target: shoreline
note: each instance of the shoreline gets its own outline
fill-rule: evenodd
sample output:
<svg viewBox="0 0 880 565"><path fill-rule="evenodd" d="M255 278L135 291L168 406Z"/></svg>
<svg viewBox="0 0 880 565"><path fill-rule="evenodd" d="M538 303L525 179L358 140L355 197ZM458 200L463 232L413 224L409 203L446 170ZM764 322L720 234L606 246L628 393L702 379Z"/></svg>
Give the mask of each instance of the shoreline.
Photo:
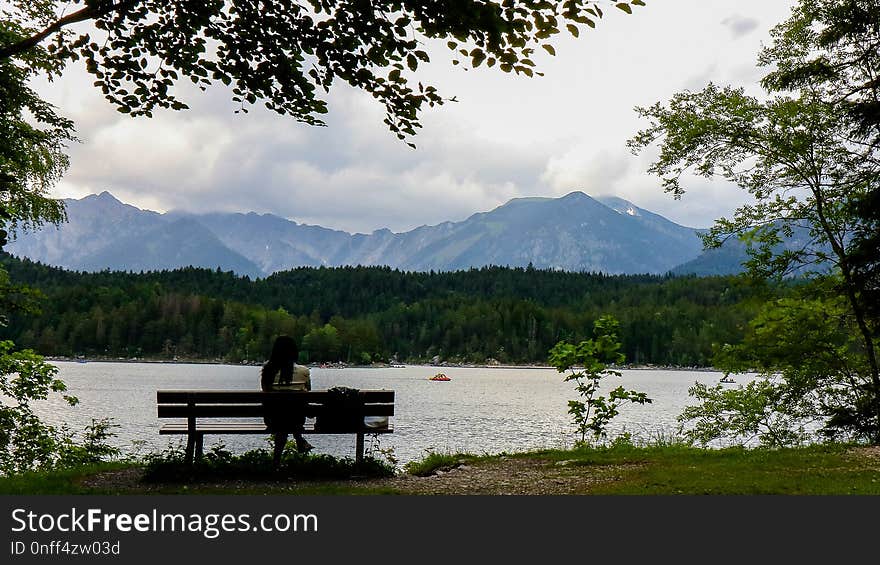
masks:
<svg viewBox="0 0 880 565"><path fill-rule="evenodd" d="M454 364L450 363L442 364L420 363L375 363L368 365L339 363L318 363L306 364L311 368L334 369L383 369L413 367L422 367L435 369L460 368L482 369L549 370L556 368L548 365L510 364ZM166 359L132 358L86 358L55 356L44 356L48 362L95 363L143 363L166 364L217 365L240 366L261 366L261 362L247 362L235 363L218 360ZM671 371L694 372L723 372L713 367L690 367L651 365L624 365L612 368L617 370L636 371Z"/></svg>

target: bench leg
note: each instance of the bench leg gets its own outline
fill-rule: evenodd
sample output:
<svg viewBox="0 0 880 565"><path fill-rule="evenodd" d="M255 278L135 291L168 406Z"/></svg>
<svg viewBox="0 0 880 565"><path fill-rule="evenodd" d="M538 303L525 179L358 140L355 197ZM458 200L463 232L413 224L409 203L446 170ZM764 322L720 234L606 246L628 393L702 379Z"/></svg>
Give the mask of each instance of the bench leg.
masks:
<svg viewBox="0 0 880 565"><path fill-rule="evenodd" d="M185 452L185 463L190 466L193 462L194 448L195 450L196 434L188 434L187 439L187 444Z"/></svg>
<svg viewBox="0 0 880 565"><path fill-rule="evenodd" d="M203 448L204 434L196 434L195 453L195 460L201 460L203 455Z"/></svg>
<svg viewBox="0 0 880 565"><path fill-rule="evenodd" d="M360 466L363 462L364 454L364 435L362 432L358 432L356 440L356 465Z"/></svg>
<svg viewBox="0 0 880 565"><path fill-rule="evenodd" d="M274 436L274 446L273 463L276 468L280 467L281 460L282 454L288 438L288 434L276 433Z"/></svg>

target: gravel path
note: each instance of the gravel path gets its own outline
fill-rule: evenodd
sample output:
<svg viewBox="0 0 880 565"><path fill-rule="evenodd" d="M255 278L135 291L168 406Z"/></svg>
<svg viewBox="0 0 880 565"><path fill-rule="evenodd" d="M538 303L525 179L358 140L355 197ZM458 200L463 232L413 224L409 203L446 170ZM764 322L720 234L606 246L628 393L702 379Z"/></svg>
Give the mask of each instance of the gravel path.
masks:
<svg viewBox="0 0 880 565"><path fill-rule="evenodd" d="M390 478L324 482L320 484L343 485L370 488L390 488L403 494L432 495L554 495L587 494L596 483L618 480L626 466L585 466L566 461L559 462L533 458L504 458L490 460L462 461L453 467L437 470L435 474L425 477L403 474ZM90 488L111 489L121 492L140 493L159 492L164 485L140 482L142 472L134 467L123 470L101 473L85 478L80 485ZM311 483L293 480L286 481L259 482L238 480L202 482L190 487L196 490L221 488L233 492L239 489L251 491L265 487L276 492L306 486Z"/></svg>
<svg viewBox="0 0 880 565"><path fill-rule="evenodd" d="M409 494L440 495L555 495L588 494L593 486L600 483L618 480L626 466L585 466L566 461L557 462L540 459L516 457L462 463L450 469L441 469L434 475L423 477L405 475L383 480L387 485Z"/></svg>

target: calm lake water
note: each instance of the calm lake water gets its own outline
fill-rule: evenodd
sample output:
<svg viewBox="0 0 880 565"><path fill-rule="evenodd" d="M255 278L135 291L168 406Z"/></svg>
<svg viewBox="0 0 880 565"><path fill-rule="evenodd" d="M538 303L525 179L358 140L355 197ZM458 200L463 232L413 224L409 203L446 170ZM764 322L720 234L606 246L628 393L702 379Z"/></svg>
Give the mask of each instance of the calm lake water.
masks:
<svg viewBox="0 0 880 565"><path fill-rule="evenodd" d="M576 398L573 383L562 382L562 375L552 369L472 368L409 366L397 368L312 368L312 389L326 389L336 385L364 389L393 389L396 393L394 433L380 437L382 449L390 447L401 463L422 458L428 450L443 452L497 453L548 447L570 447L576 437L567 412L567 400ZM259 389L259 367L249 366L140 363L54 362L71 393L81 401L73 408L61 402L41 403L36 410L54 424L67 423L72 429L81 429L94 418L109 417L119 425L114 443L128 452L144 454L181 443L179 437L159 436L160 421L156 415L155 392L160 389ZM676 418L687 404L692 403L686 392L695 382L717 383L721 374L712 372L624 370L622 379L606 379L614 388L619 384L647 393L654 403L645 406L625 406L610 428L613 432L627 431L644 438L670 433L676 429ZM354 453L354 436L313 436L308 436L318 452L351 457ZM206 436L206 450L220 441L233 451L268 446L263 436ZM452 379L448 382L433 382L426 379L441 370Z"/></svg>

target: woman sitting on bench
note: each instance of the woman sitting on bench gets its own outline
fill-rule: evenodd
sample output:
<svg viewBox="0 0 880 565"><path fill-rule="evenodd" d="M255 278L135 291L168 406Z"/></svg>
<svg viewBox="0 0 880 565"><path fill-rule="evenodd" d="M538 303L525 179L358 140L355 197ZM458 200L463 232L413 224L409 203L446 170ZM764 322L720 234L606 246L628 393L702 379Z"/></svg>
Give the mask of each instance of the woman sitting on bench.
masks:
<svg viewBox="0 0 880 565"><path fill-rule="evenodd" d="M261 389L265 391L311 390L309 367L294 364L298 357L298 348L296 342L289 336L283 335L276 338L268 361L263 365L261 373ZM302 436L302 431L305 420L305 415L275 410L268 410L265 419L267 426L274 436L275 446L275 461L276 467L280 462L280 456L289 434L295 437L297 451L305 453L314 448Z"/></svg>

